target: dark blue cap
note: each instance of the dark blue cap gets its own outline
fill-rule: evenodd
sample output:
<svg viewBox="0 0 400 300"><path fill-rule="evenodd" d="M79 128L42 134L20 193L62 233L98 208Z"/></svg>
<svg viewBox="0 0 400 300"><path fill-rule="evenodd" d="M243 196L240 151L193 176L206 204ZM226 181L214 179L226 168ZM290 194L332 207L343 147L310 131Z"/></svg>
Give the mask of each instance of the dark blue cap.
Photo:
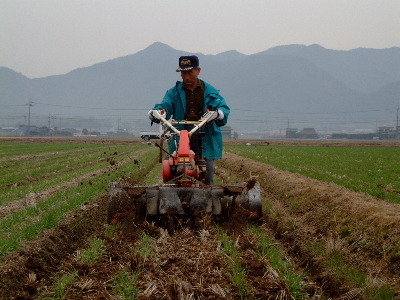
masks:
<svg viewBox="0 0 400 300"><path fill-rule="evenodd" d="M179 68L175 71L179 72L184 71L189 71L191 70L199 67L199 60L197 56L193 55L194 56L181 56L179 59Z"/></svg>

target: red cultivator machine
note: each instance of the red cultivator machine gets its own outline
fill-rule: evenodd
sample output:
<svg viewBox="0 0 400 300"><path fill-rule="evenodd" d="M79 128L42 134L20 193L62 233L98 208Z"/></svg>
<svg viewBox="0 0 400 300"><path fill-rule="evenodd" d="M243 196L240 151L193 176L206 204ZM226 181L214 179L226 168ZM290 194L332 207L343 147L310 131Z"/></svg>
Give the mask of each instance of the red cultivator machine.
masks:
<svg viewBox="0 0 400 300"><path fill-rule="evenodd" d="M206 172L206 163L202 157L196 157L195 153L191 148L191 138L205 126L212 122L218 116L216 111L207 111L199 121L184 121L166 120L162 111L154 110L153 114L160 122L165 131L161 136L161 145L164 141L176 143L176 151L169 153L156 143L162 153L167 153L166 159L162 159L162 174L163 184L151 186L137 186L114 182L111 185L109 194L108 217L109 222L117 222L127 215L133 215L137 218L155 218L165 215L182 216L187 217L199 211L217 216L229 216L239 209L249 220L260 221L262 216L262 203L259 183L253 180L244 183L211 185L205 184ZM176 124L180 124L190 129L178 130Z"/></svg>

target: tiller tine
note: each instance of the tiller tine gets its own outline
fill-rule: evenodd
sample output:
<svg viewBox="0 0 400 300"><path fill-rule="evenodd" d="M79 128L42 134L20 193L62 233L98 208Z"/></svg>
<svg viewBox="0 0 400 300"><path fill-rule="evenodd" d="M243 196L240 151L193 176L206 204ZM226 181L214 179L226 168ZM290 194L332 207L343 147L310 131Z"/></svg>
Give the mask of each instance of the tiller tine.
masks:
<svg viewBox="0 0 400 300"><path fill-rule="evenodd" d="M176 215L189 216L196 211L201 211L218 216L228 216L239 210L243 211L248 215L249 219L256 220L261 220L262 216L262 209L260 185L257 181L251 181L250 182L230 185L222 185L187 187L172 185L136 186L113 182L110 187L108 209L108 223L117 223L125 217L132 216L136 219L144 219L149 216L172 214Z"/></svg>

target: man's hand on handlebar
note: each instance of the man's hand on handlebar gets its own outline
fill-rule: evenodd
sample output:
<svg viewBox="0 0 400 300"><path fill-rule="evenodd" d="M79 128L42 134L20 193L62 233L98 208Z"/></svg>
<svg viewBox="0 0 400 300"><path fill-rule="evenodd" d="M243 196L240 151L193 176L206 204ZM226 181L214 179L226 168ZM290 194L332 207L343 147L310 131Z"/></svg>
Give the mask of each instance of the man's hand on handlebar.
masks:
<svg viewBox="0 0 400 300"><path fill-rule="evenodd" d="M220 120L224 119L224 115L223 111L218 109L217 112L217 118L215 119Z"/></svg>
<svg viewBox="0 0 400 300"><path fill-rule="evenodd" d="M148 113L149 118L152 123L156 123L159 124L160 122L160 116L163 114L165 114L165 110L150 110Z"/></svg>

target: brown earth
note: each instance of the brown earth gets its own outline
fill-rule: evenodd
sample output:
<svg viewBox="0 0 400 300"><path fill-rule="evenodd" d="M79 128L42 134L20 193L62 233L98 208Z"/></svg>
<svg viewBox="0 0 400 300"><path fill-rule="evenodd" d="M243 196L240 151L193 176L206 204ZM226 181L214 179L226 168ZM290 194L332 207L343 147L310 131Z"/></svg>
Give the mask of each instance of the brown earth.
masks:
<svg viewBox="0 0 400 300"><path fill-rule="evenodd" d="M123 152L118 154L113 154L106 158L96 160L87 162L74 167L70 167L56 172L51 172L39 177L30 177L22 181L15 182L6 186L7 188L19 186L48 178L74 170L83 168L87 166L95 164L102 161L106 161L110 164L105 168L94 171L75 178L70 181L66 181L61 184L52 186L46 190L36 193L30 193L24 198L0 206L0 218L1 218L9 214L13 211L26 206L34 206L40 202L45 200L58 191L81 184L100 174L107 172L112 172L122 165L136 161L138 157L135 156L120 162L116 163L115 158L119 155L128 153L130 152ZM0 191L4 187L0 186ZM149 149L145 150L149 152Z"/></svg>
<svg viewBox="0 0 400 300"><path fill-rule="evenodd" d="M254 146L261 145L287 145L310 146L334 146L367 147L400 147L400 141L390 140L328 140L298 139L270 139L266 140L230 140L224 141L225 144L238 145L243 145L248 143Z"/></svg>
<svg viewBox="0 0 400 300"><path fill-rule="evenodd" d="M308 267L310 273L315 275L317 280L325 290L330 290L332 295L336 295L335 290L340 294L352 287L351 283L345 282L326 267L327 261L331 253L338 253L344 258L346 263L353 268L365 272L377 281L388 284L398 290L400 286L400 206L394 203L388 203L362 193L354 192L337 185L324 183L298 174L282 171L271 166L253 161L227 152L220 165L236 176L242 178L256 177L264 189L266 202L269 203L266 222L273 230L277 239L283 242L291 254L299 259L303 265ZM326 249L323 254L320 248Z"/></svg>
<svg viewBox="0 0 400 300"><path fill-rule="evenodd" d="M108 138L98 137L0 137L0 142L17 143L63 143L86 144L139 144L144 143L142 139L136 138L120 138L118 137L114 138L106 137Z"/></svg>
<svg viewBox="0 0 400 300"><path fill-rule="evenodd" d="M139 299L238 299L240 291L232 287L227 269L227 257L220 250L221 245L216 236L218 231L210 218L204 217L199 227L193 228L184 224L177 230L167 231L148 222L123 224L114 237L107 236L107 196L101 196L96 202L88 204L65 218L58 227L45 232L37 240L25 243L21 249L0 260L0 299L28 299L41 298L53 289L54 279L74 267L80 276L78 280L68 291L64 299L115 299L112 293L113 279L120 270L142 271L139 281ZM387 284L397 291L395 298L399 299L400 273L400 207L360 193L355 193L337 185L324 183L231 154L226 153L218 165L217 173L225 182L231 182L231 178L247 179L253 175L261 183L263 191L264 211L263 224L259 227L275 236L277 244L281 245L287 260L293 262L298 270L306 273L307 295L303 299L368 299L368 288L378 287ZM293 299L279 274L270 269L268 260L254 256L255 237L245 232L242 220L238 217L220 224L237 243L241 252L241 265L247 269L247 281L251 289L251 298L264 299ZM106 241L105 256L93 265L78 264L76 257L78 252L86 247L88 237L100 237ZM368 275L367 285L361 288L352 281L335 272L328 262L334 253L340 256L348 266ZM153 246L155 253L145 260L131 253L143 233L151 235L155 241ZM136 184L143 182L144 178L140 176L131 180ZM41 139L44 143L50 140Z"/></svg>
<svg viewBox="0 0 400 300"><path fill-rule="evenodd" d="M229 139L224 141L225 144L237 145L249 143L253 145L302 145L307 146L307 145L330 146L349 146L353 147L358 146L400 147L400 141L390 140L318 140L286 139L251 140L246 140L238 139L240 140ZM64 143L97 144L142 144L146 142L139 138L120 138L118 137L114 138L106 137L108 138L98 137L60 137L0 137L0 142L31 143Z"/></svg>

